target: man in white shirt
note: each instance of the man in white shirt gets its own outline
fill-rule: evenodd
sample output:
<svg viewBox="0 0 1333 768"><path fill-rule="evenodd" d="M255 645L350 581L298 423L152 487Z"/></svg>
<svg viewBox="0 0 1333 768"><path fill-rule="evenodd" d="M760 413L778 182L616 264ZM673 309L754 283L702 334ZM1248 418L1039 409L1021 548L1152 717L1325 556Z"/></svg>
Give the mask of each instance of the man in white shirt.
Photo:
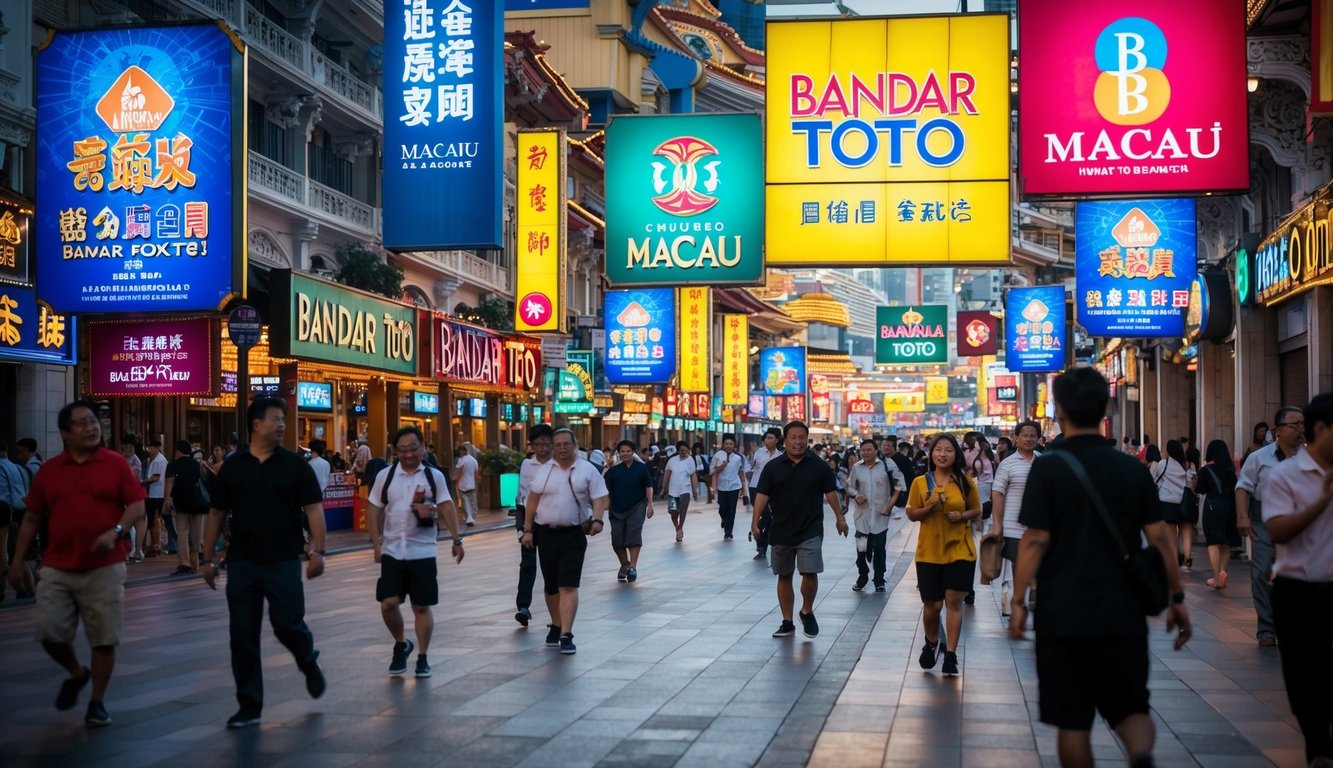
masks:
<svg viewBox="0 0 1333 768"><path fill-rule="evenodd" d="M521 462L516 505L516 524L521 556L517 591L515 620L524 627L528 626L531 616L532 591L537 571L537 558L535 549L521 545L526 518L526 501L534 479L540 468L552 459L552 426L539 423L529 428L528 439L533 454Z"/></svg>
<svg viewBox="0 0 1333 768"><path fill-rule="evenodd" d="M1237 526L1240 534L1252 538L1251 590L1257 616L1258 626L1256 636L1261 647L1277 646L1278 639L1274 621L1271 576L1275 552L1273 542L1266 525L1262 505L1266 500L1268 480L1281 462L1296 456L1300 452L1304 438L1302 409L1288 406L1279 409L1274 420L1275 441L1250 454L1242 467L1236 489Z"/></svg>
<svg viewBox="0 0 1333 768"><path fill-rule="evenodd" d="M140 546L146 556L155 556L160 554L159 544L162 531L162 512L164 505L164 482L168 461L162 451L161 440L153 439L147 445L149 460L145 471L144 484L147 489L148 496L145 502L146 517L137 525L147 529L139 531L142 536Z"/></svg>
<svg viewBox="0 0 1333 768"><path fill-rule="evenodd" d="M896 466L879 458L875 440L865 439L859 447L861 461L853 465L849 472L847 488L857 539L857 558L858 578L853 587L853 591L862 591L869 582L873 564L875 592L886 592L886 544L891 512L895 505L897 497L906 493L905 480Z"/></svg>
<svg viewBox="0 0 1333 768"><path fill-rule="evenodd" d="M408 659L414 649L419 648L414 676L421 678L432 676L427 654L434 627L432 608L439 600L437 569L437 520L442 515L453 540L452 554L458 563L465 554L458 531L456 511L441 472L423 464L424 440L418 427L403 427L394 435L395 462L376 476L367 500L367 526L374 549L374 559L381 564L381 574L376 586L376 599L380 604L382 617L394 640L389 675L398 676L406 672ZM400 605L410 596L417 642L406 639Z"/></svg>
<svg viewBox="0 0 1333 768"><path fill-rule="evenodd" d="M1265 491L1262 512L1266 527L1277 547L1276 572L1272 591L1275 626L1282 643L1280 657L1289 703L1303 733L1308 764L1329 764L1333 759L1333 699L1329 696L1333 680L1333 480L1333 392L1317 395L1300 415L1307 449L1271 471ZM1296 423L1290 414L1276 423Z"/></svg>
<svg viewBox="0 0 1333 768"><path fill-rule="evenodd" d="M683 531L689 505L693 495L694 480L696 471L696 463L688 443L684 441L679 441L674 455L666 463L662 484L668 499L668 512L675 526L677 543L683 541Z"/></svg>
<svg viewBox="0 0 1333 768"><path fill-rule="evenodd" d="M609 494L602 475L591 463L576 459L577 444L573 432L566 426L553 432L553 460L539 469L529 491L522 542L524 547L536 547L543 578L548 611L554 623L548 624L547 647L560 647L561 654L576 654L572 630L578 606L578 593L587 545L586 536L599 534L603 529Z"/></svg>
<svg viewBox="0 0 1333 768"><path fill-rule="evenodd" d="M778 447L781 437L781 430L776 427L770 427L764 434L763 445L754 452L748 477L749 485L749 497L752 502L756 497L756 489L765 466L783 453ZM766 505L766 508L760 511L759 535L754 538L757 550L754 560L764 559L767 555L768 541L768 531L772 523L772 512L771 505Z"/></svg>
<svg viewBox="0 0 1333 768"><path fill-rule="evenodd" d="M471 528L475 524L474 520L477 510L477 478L479 466L475 458L465 448L461 446L455 449L454 483L458 493L465 516L465 525Z"/></svg>
<svg viewBox="0 0 1333 768"><path fill-rule="evenodd" d="M722 528L724 532L724 540L729 541L733 538L737 500L746 490L745 460L735 449L735 437L728 436L724 438L722 450L714 455L711 462L711 487L717 497ZM749 504L748 492L744 497L745 504Z"/></svg>
<svg viewBox="0 0 1333 768"><path fill-rule="evenodd" d="M309 463L316 476L322 494L326 490L331 470L330 464L324 457L326 450L326 443L322 440L313 440L310 445L311 456Z"/></svg>
<svg viewBox="0 0 1333 768"><path fill-rule="evenodd" d="M993 481L991 495L993 513L992 526L988 536L1001 537L1003 562L1001 577L1002 593L1001 609L1004 616L1009 616L1010 594L1013 576L1013 567L1017 559L1020 541L1027 528L1018 521L1028 474L1036 456L1035 448L1041 432L1038 423L1031 421L1024 421L1017 426L1014 435L1016 451L999 464Z"/></svg>

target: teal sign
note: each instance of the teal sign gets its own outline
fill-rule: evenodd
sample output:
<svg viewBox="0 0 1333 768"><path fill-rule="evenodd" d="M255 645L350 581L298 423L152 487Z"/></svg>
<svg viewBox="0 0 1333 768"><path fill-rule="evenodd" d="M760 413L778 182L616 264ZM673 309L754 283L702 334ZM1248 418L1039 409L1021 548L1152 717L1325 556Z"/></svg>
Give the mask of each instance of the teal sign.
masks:
<svg viewBox="0 0 1333 768"><path fill-rule="evenodd" d="M759 284L763 281L764 213L764 180L761 124L758 114L694 114L614 117L606 132L606 196L607 204L606 273L611 284L620 288L689 284Z"/></svg>
<svg viewBox="0 0 1333 768"><path fill-rule="evenodd" d="M269 293L275 306L285 300L289 305L286 312L273 312L271 340L273 356L342 364L415 376L418 370L416 309L366 293L285 270L274 270Z"/></svg>
<svg viewBox="0 0 1333 768"><path fill-rule="evenodd" d="M558 372L555 401L553 405L553 412L564 414L586 414L594 409L594 353L590 350L567 350L565 368Z"/></svg>
<svg viewBox="0 0 1333 768"><path fill-rule="evenodd" d="M948 308L944 304L912 307L877 307L876 365L915 365L947 363L949 359L948 328Z"/></svg>

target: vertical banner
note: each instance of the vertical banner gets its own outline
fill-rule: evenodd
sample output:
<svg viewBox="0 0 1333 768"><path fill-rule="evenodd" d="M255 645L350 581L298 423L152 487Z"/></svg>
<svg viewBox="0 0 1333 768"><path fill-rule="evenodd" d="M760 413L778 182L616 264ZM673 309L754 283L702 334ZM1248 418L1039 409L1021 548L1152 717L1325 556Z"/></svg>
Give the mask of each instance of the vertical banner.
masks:
<svg viewBox="0 0 1333 768"><path fill-rule="evenodd" d="M829 423L832 418L832 409L829 377L823 374L809 373L810 411L812 421L822 423Z"/></svg>
<svg viewBox="0 0 1333 768"><path fill-rule="evenodd" d="M14 284L31 288L33 284L29 250L31 241L30 228L33 210L30 204L0 197L0 283Z"/></svg>
<svg viewBox="0 0 1333 768"><path fill-rule="evenodd" d="M566 332L565 296L566 226L565 182L566 174L566 150L565 133L561 130L518 131L517 174L517 245L515 330L521 332Z"/></svg>
<svg viewBox="0 0 1333 768"><path fill-rule="evenodd" d="M688 286L679 288L679 318L680 330L678 335L680 342L679 389L684 392L710 393L712 363L709 349L710 329L711 291L708 287Z"/></svg>
<svg viewBox="0 0 1333 768"><path fill-rule="evenodd" d="M1009 289L1006 299L1005 322L1006 366L1012 372L1042 372L1061 371L1065 366L1065 350L1067 346L1067 323L1065 307L1065 288L1061 285Z"/></svg>
<svg viewBox="0 0 1333 768"><path fill-rule="evenodd" d="M564 369L559 371L554 404L553 409L555 413L588 413L594 409L594 353L590 350L568 350Z"/></svg>
<svg viewBox="0 0 1333 768"><path fill-rule="evenodd" d="M450 0L412 0L384 9L384 49L383 62L384 136L382 190L383 242L386 248L404 250L502 247L503 109L503 3Z"/></svg>
<svg viewBox="0 0 1333 768"><path fill-rule="evenodd" d="M743 406L749 403L749 347L748 316L739 314L725 314L723 318L723 406Z"/></svg>
<svg viewBox="0 0 1333 768"><path fill-rule="evenodd" d="M995 355L998 350L998 320L990 310L957 312L957 353L959 357Z"/></svg>

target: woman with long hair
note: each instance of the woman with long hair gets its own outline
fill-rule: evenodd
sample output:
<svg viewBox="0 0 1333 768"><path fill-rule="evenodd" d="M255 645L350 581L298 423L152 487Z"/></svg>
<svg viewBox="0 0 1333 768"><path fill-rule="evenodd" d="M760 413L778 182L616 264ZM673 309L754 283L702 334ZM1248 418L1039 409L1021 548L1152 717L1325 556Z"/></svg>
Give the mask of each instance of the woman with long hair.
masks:
<svg viewBox="0 0 1333 768"><path fill-rule="evenodd" d="M940 433L929 443L927 472L913 481L907 507L908 519L921 523L915 557L918 586L923 604L922 618L926 642L918 661L924 669L932 669L944 645L943 675L951 677L959 674L957 651L962 625L961 605L974 583L977 549L970 522L981 515L982 504L976 483L968 479L964 466L963 453L956 439L948 433ZM945 643L940 636L940 614L946 604L948 608Z"/></svg>
<svg viewBox="0 0 1333 768"><path fill-rule="evenodd" d="M1149 468L1157 488L1164 521L1173 532L1172 538L1177 554L1178 564L1186 570L1192 569L1192 533L1196 520L1186 515L1182 502L1187 484L1186 456L1182 444L1175 440L1168 440L1164 459L1154 445L1148 451ZM1159 461L1151 462L1154 453Z"/></svg>
<svg viewBox="0 0 1333 768"><path fill-rule="evenodd" d="M1207 586L1217 589L1226 588L1228 580L1228 569L1231 552L1227 525L1234 517L1234 498L1236 486L1238 481L1232 456L1226 443L1221 440L1213 440L1208 444L1205 457L1207 461L1200 469L1194 489L1195 493L1203 497L1202 526L1209 555L1209 559L1214 575L1206 581Z"/></svg>

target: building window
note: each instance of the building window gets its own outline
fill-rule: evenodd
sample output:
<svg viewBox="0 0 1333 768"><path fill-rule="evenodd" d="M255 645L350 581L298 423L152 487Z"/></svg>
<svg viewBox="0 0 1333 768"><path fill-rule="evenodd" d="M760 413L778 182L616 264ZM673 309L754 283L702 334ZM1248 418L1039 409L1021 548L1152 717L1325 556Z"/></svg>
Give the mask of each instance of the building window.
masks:
<svg viewBox="0 0 1333 768"><path fill-rule="evenodd" d="M351 161L337 154L333 149L332 136L325 130L316 127L308 148L308 159L309 175L312 180L348 196L352 196L353 174L353 165Z"/></svg>
<svg viewBox="0 0 1333 768"><path fill-rule="evenodd" d="M249 116L248 136L249 148L263 156L275 161L288 168L293 168L293 158L290 149L288 130L267 118L264 105L251 99L248 112Z"/></svg>

